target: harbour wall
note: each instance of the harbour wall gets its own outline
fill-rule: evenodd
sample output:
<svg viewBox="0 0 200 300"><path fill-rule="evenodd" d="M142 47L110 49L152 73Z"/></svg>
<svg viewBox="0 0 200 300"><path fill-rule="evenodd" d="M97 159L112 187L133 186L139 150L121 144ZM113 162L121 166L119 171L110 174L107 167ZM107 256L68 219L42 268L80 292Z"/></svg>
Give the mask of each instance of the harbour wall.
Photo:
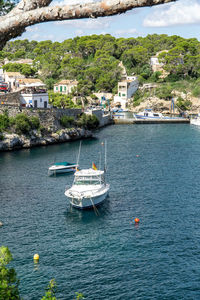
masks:
<svg viewBox="0 0 200 300"><path fill-rule="evenodd" d="M4 94L0 94L0 107L5 105L6 107L6 105L14 107L16 107L14 106L19 107L20 105L20 91L16 92L8 93Z"/></svg>
<svg viewBox="0 0 200 300"><path fill-rule="evenodd" d="M46 108L28 108L22 107L15 105L3 104L5 105L0 105L0 114L6 111L7 111L10 117L14 117L18 114L21 113L25 113L27 116L32 117L34 116L39 118L40 122L40 123L43 127L48 128L54 131L61 129L60 120L61 117L65 115L66 116L72 116L76 118L81 112L81 109L66 109Z"/></svg>
<svg viewBox="0 0 200 300"><path fill-rule="evenodd" d="M7 98L7 104L2 103L2 100L0 103L0 114L5 112L6 111L7 111L10 117L14 117L18 114L20 113L24 113L28 116L30 117L34 116L39 118L40 122L43 127L48 128L54 131L58 130L62 128L60 124L60 118L63 116L72 116L76 119L78 115L82 113L82 109L70 109L48 108L31 108L21 107L17 101L15 103L10 101L10 105ZM111 114L104 115L103 111L101 110L92 110L94 111L85 112L92 115L96 115L98 119L100 124L99 127L102 127L113 123L112 119L110 115ZM4 95L0 95L0 100L1 96L5 96L8 95L12 100L13 101L13 97L9 94ZM18 93L14 93L12 94L16 94Z"/></svg>
<svg viewBox="0 0 200 300"><path fill-rule="evenodd" d="M89 110L85 113L90 115L94 115L98 118L99 122L99 127L103 127L111 124L114 124L113 120L109 111L107 114L104 114L104 111L100 109L96 110L96 109L94 110Z"/></svg>
<svg viewBox="0 0 200 300"><path fill-rule="evenodd" d="M128 118L130 119L114 119L114 123L117 124L177 124L190 123L190 120L188 118L172 119L168 119L150 120L143 120L141 119L137 120L133 118Z"/></svg>

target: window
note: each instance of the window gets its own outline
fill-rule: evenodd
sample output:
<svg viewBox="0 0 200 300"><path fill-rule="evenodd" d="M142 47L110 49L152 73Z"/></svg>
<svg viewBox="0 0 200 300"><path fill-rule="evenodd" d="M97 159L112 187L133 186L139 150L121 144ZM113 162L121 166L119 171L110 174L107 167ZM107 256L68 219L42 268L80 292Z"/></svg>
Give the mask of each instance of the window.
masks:
<svg viewBox="0 0 200 300"><path fill-rule="evenodd" d="M62 86L60 86L60 92L62 92Z"/></svg>
<svg viewBox="0 0 200 300"><path fill-rule="evenodd" d="M58 86L56 86L56 91L58 91Z"/></svg>
<svg viewBox="0 0 200 300"><path fill-rule="evenodd" d="M66 86L64 86L64 91L66 91Z"/></svg>
<svg viewBox="0 0 200 300"><path fill-rule="evenodd" d="M42 102L42 98L40 98L40 102Z"/></svg>
<svg viewBox="0 0 200 300"><path fill-rule="evenodd" d="M126 94L122 94L122 96L126 96Z"/></svg>
<svg viewBox="0 0 200 300"><path fill-rule="evenodd" d="M119 96L120 98L121 94L119 91Z"/></svg>

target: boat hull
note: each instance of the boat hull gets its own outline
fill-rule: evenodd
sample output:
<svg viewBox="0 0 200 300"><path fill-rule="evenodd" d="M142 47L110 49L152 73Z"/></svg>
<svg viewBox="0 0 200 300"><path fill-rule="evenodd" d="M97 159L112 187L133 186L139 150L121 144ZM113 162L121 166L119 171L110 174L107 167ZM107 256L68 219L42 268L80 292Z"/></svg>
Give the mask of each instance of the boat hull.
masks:
<svg viewBox="0 0 200 300"><path fill-rule="evenodd" d="M200 126L200 119L191 119L190 122L190 124L198 126Z"/></svg>
<svg viewBox="0 0 200 300"><path fill-rule="evenodd" d="M78 194L76 197L74 194L74 196L66 191L65 194L69 199L71 205L76 208L81 209L88 209L93 208L99 205L107 198L109 190L109 185L107 184L105 189L103 193L95 195L91 197L87 196L84 197L84 196L79 197Z"/></svg>
<svg viewBox="0 0 200 300"><path fill-rule="evenodd" d="M74 168L67 168L65 169L58 169L50 170L48 171L49 175L53 175L57 174L66 173L74 172L77 170Z"/></svg>

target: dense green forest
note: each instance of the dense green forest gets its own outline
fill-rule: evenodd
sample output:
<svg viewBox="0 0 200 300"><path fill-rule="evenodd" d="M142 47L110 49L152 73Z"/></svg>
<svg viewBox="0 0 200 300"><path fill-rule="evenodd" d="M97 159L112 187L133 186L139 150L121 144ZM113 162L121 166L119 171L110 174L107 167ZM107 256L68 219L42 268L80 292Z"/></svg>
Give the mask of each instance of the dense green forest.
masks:
<svg viewBox="0 0 200 300"><path fill-rule="evenodd" d="M168 36L164 34L160 35L155 34L144 37L132 38L116 38L106 33L106 35L95 35L79 37L72 39L67 39L61 43L48 40L42 42L23 40L17 40L8 43L0 53L0 61L7 57L10 60L16 60L20 58L30 58L34 60L33 68L27 65L21 66L17 64L8 64L3 67L7 70L12 71L20 70L25 75L38 77L46 83L49 89L52 89L54 83L62 79L76 79L79 81L78 88L78 94L90 95L95 91L104 91L116 93L117 89L117 83L121 77L121 70L118 65L121 60L127 71L128 75L137 74L140 82L157 82L162 81L157 73L152 73L150 65L150 58L160 51L165 50L170 50L160 54L159 58L164 64L164 69L170 74L161 82L168 83L188 80L194 84L200 75L200 43L196 38L187 39L177 36Z"/></svg>

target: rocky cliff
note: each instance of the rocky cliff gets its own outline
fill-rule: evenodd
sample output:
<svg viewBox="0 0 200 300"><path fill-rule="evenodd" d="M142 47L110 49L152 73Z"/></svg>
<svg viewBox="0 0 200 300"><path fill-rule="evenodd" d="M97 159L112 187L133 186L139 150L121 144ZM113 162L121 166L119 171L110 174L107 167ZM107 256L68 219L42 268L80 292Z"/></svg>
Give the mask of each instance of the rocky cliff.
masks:
<svg viewBox="0 0 200 300"><path fill-rule="evenodd" d="M47 145L59 143L67 142L80 139L93 137L92 136L92 132L84 129L77 129L73 128L71 129L63 129L55 133L49 133L42 137L41 133L36 132L38 131L32 131L28 137L24 135L11 134L5 133L1 136L0 147L0 151L7 151L25 148L29 148L37 146Z"/></svg>

